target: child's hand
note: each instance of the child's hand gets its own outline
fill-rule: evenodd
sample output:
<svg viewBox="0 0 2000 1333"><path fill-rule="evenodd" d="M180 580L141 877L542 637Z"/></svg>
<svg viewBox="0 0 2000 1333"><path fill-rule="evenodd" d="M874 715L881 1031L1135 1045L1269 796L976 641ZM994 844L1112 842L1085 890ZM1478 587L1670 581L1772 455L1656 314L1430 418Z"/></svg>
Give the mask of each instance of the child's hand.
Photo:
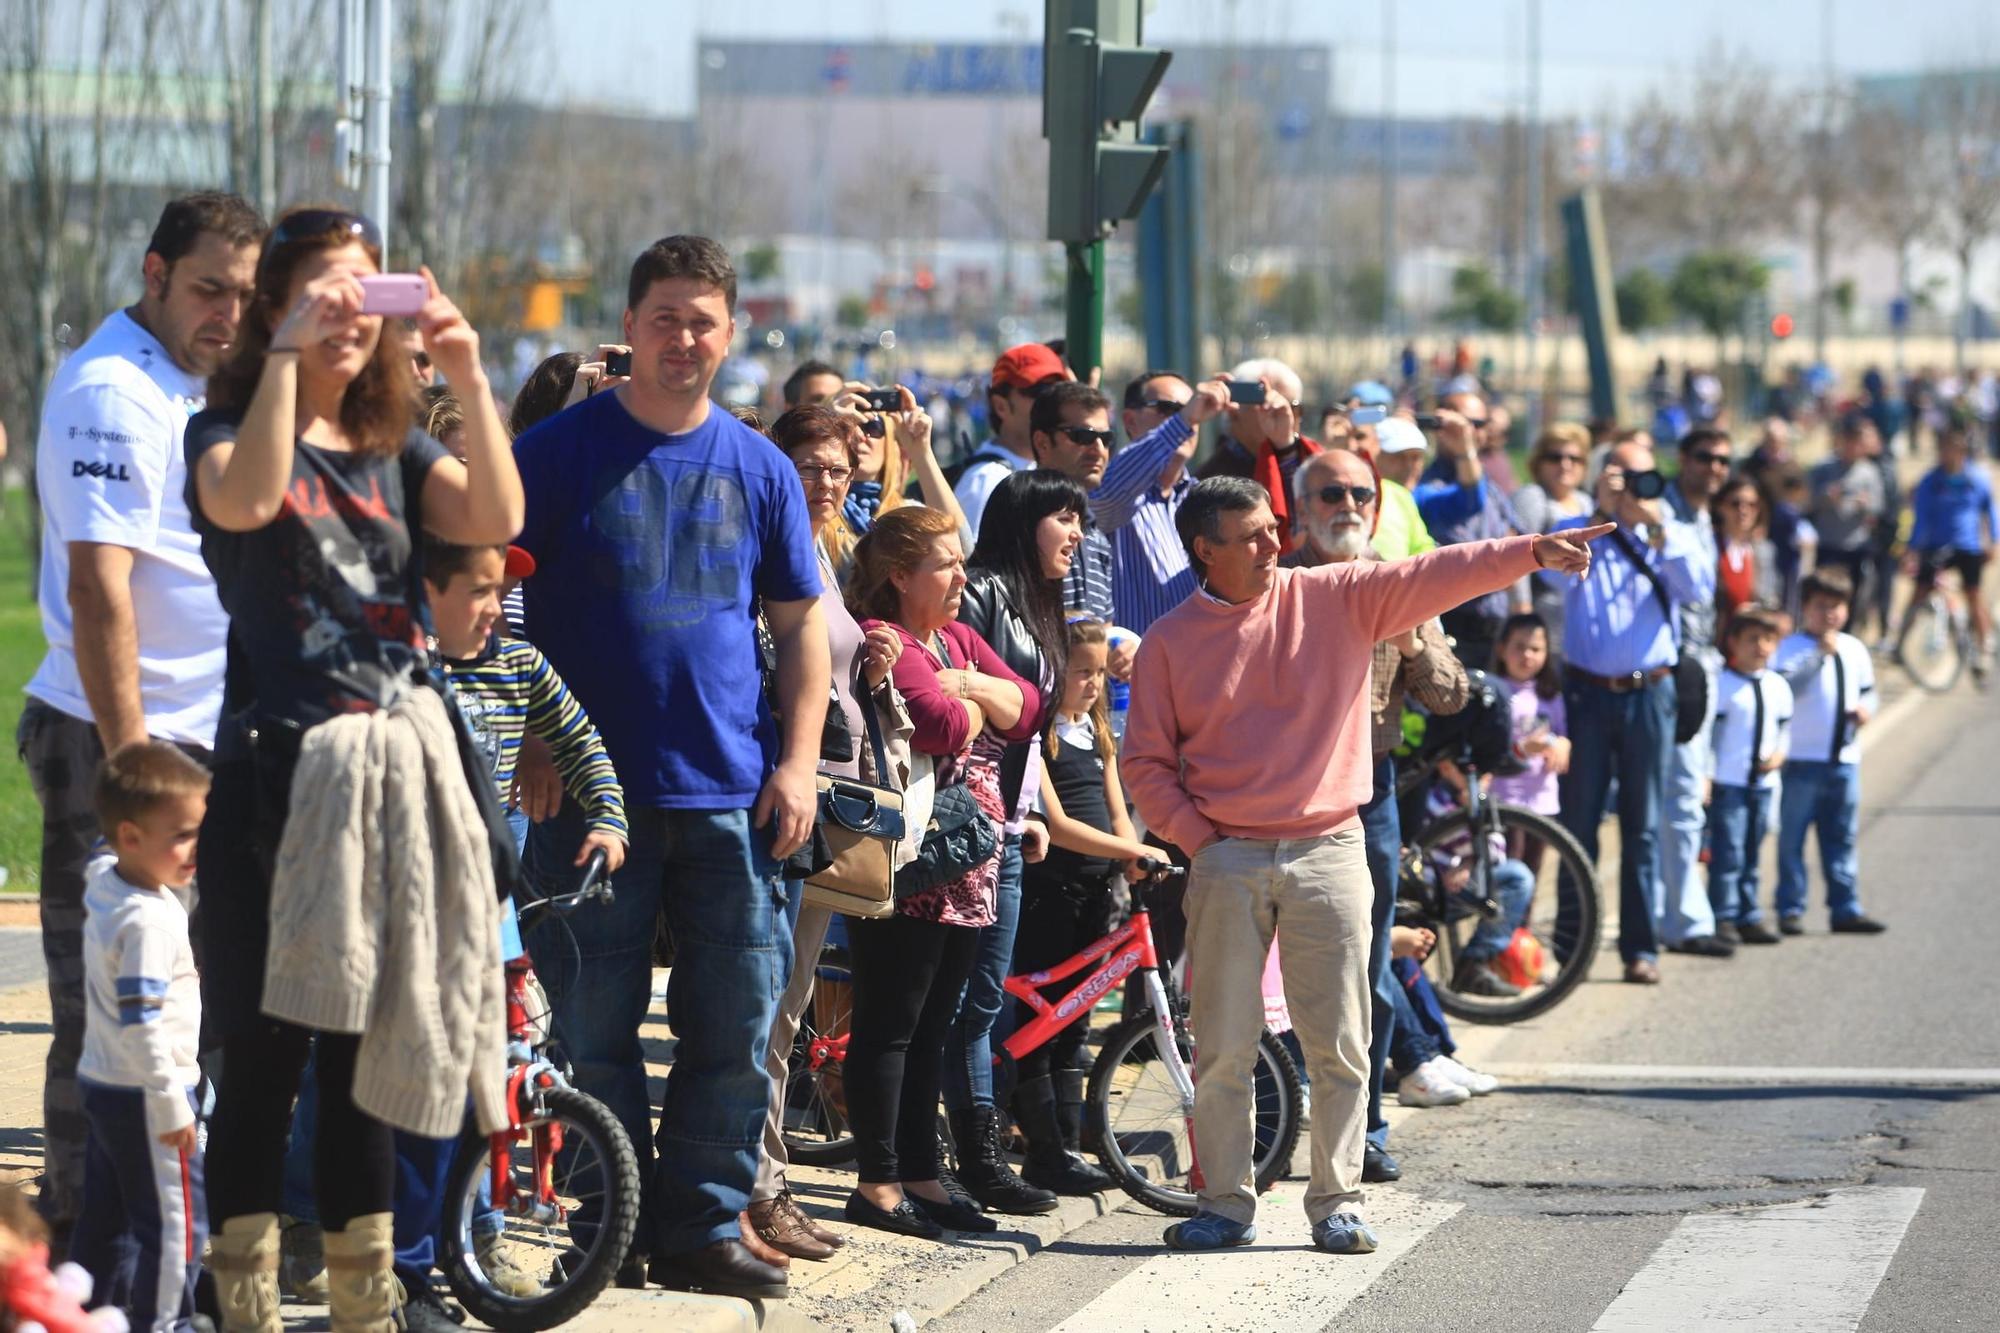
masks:
<svg viewBox="0 0 2000 1333"><path fill-rule="evenodd" d="M606 874L616 872L622 865L626 856L627 845L625 840L614 833L606 831L597 831L589 834L583 842L573 864L580 868L589 858L593 851L601 848L605 852Z"/></svg>
<svg viewBox="0 0 2000 1333"><path fill-rule="evenodd" d="M196 1151L198 1142L196 1123L191 1121L186 1126L159 1136L159 1142L185 1155L191 1155Z"/></svg>
<svg viewBox="0 0 2000 1333"><path fill-rule="evenodd" d="M1545 738L1544 759L1550 772L1559 776L1567 773L1570 764L1571 752L1571 743L1568 737L1550 736Z"/></svg>

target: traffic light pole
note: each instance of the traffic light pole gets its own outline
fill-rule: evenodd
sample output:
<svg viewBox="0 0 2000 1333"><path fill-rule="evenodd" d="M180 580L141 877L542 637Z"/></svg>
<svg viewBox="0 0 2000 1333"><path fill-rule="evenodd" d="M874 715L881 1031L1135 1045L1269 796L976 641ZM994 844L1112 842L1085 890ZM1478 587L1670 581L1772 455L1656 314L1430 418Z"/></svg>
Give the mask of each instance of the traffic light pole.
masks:
<svg viewBox="0 0 2000 1333"><path fill-rule="evenodd" d="M1087 379L1091 371L1102 366L1104 242L1066 243L1066 345L1068 363L1077 377Z"/></svg>

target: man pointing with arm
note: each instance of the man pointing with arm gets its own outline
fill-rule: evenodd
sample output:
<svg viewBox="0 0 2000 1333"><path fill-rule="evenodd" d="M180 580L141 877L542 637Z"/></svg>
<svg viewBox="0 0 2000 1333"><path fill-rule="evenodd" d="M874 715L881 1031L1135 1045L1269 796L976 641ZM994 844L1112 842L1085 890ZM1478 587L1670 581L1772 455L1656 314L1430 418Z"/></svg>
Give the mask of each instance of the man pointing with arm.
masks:
<svg viewBox="0 0 2000 1333"><path fill-rule="evenodd" d="M1459 545L1394 563L1354 562L1309 569L1280 569L1281 534L1263 488L1246 479L1217 476L1194 487L1176 518L1199 583L1195 595L1156 622L1139 651L1123 764L1136 805L1151 829L1194 854L1187 904L1194 1023L1202 1034L1196 1073L1195 1135L1205 1178L1199 1214L1164 1234L1174 1249L1213 1249L1254 1240L1249 1121L1250 1072L1262 1023L1261 972L1275 932L1283 929L1285 990L1315 1091L1311 1182L1304 1201L1316 1245L1335 1254L1372 1252L1377 1238L1359 1215L1372 1004L1368 967L1373 893L1357 811L1372 795L1369 690L1374 644L1410 630L1452 606L1542 569L1573 575L1589 570L1591 541L1612 531L1613 524ZM1335 720L1331 727L1298 727L1306 712Z"/></svg>

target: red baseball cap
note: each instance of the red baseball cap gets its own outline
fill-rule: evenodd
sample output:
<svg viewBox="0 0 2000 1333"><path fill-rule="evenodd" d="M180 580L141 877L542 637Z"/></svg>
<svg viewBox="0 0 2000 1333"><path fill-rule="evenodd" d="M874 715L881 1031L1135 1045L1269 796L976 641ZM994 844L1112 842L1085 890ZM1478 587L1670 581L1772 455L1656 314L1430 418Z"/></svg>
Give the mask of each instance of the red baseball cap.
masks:
<svg viewBox="0 0 2000 1333"><path fill-rule="evenodd" d="M535 573L537 566L535 558L523 548L511 544L506 547L503 566L504 578L515 581L526 579Z"/></svg>
<svg viewBox="0 0 2000 1333"><path fill-rule="evenodd" d="M1041 343L1024 343L1008 349L999 356L994 365L990 382L994 389L1011 388L1032 388L1052 379L1068 379L1070 374L1061 359L1053 350Z"/></svg>

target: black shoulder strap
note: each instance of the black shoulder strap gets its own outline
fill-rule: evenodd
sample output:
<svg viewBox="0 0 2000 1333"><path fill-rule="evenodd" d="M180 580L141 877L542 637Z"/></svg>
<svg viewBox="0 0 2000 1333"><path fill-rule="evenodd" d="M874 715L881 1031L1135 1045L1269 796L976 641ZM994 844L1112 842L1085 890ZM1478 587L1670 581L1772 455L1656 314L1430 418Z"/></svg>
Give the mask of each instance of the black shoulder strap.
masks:
<svg viewBox="0 0 2000 1333"><path fill-rule="evenodd" d="M878 712L873 696L873 690L866 685L865 673L857 669L857 683L862 687L855 692L858 710L862 713L867 730L875 768L875 785L892 788L897 785L891 776L886 757L886 748Z"/></svg>
<svg viewBox="0 0 2000 1333"><path fill-rule="evenodd" d="M1646 560L1627 530L1621 526L1611 534L1615 543L1624 555L1649 582L1667 623L1678 653L1680 641L1680 625L1670 596L1663 581Z"/></svg>

